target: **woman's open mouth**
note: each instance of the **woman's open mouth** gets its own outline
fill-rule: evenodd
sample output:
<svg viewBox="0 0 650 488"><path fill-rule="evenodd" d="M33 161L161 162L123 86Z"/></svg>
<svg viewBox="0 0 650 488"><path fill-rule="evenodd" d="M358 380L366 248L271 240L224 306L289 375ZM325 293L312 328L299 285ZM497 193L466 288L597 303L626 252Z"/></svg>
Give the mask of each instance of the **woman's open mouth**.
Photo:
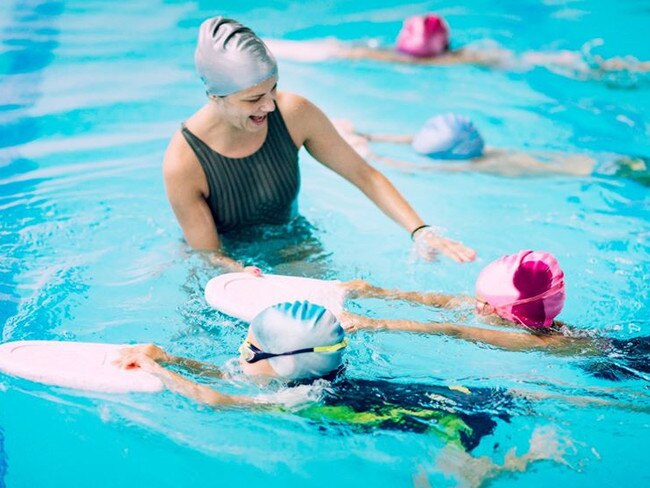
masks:
<svg viewBox="0 0 650 488"><path fill-rule="evenodd" d="M267 117L267 115L263 115L265 116L251 116L249 117L255 125L261 125L266 121Z"/></svg>

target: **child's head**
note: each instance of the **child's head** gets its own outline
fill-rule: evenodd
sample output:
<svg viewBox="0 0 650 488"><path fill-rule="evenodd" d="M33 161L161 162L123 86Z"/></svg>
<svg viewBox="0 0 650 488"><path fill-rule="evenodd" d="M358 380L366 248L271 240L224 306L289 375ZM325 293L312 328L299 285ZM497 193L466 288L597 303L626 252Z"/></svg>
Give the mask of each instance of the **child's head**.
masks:
<svg viewBox="0 0 650 488"><path fill-rule="evenodd" d="M440 16L433 14L422 15L410 17L405 20L396 40L396 50L405 54L416 57L436 57L449 49L449 29L446 23Z"/></svg>
<svg viewBox="0 0 650 488"><path fill-rule="evenodd" d="M342 365L343 351L347 343L343 329L334 315L322 306L305 301L298 301L291 303L283 303L272 306L259 313L250 324L248 337L240 349L241 359L247 372L270 375L292 380L322 377L338 369ZM252 365L256 366L253 371Z"/></svg>
<svg viewBox="0 0 650 488"><path fill-rule="evenodd" d="M555 257L548 252L525 250L513 255L504 256L487 265L478 276L476 284L477 301L487 304L490 311L507 320L533 328L545 328L550 326L557 315L561 312L565 299L564 274Z"/></svg>

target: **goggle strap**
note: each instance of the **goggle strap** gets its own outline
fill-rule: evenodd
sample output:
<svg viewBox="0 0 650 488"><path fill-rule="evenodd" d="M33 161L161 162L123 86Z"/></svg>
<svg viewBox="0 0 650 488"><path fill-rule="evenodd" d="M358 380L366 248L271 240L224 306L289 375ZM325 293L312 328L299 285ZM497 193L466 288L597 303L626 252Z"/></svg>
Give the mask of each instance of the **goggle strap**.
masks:
<svg viewBox="0 0 650 488"><path fill-rule="evenodd" d="M516 300L507 304L499 305L499 308L506 307L515 306L533 302L546 298L560 290L564 286L564 282L565 281L561 280L556 283L550 288L542 293L534 296L522 299Z"/></svg>
<svg viewBox="0 0 650 488"><path fill-rule="evenodd" d="M326 346L318 346L313 348L314 353L315 352L335 352L346 347L348 344L348 340L349 339L345 338L340 342L332 345Z"/></svg>
<svg viewBox="0 0 650 488"><path fill-rule="evenodd" d="M348 342L347 338L345 338L340 342L332 345L324 346L319 346L311 348L307 348L281 353L271 353L262 351L258 348L246 340L240 348L240 354L243 347L247 347L253 353L253 357L245 360L248 362L253 363L263 359L268 359L273 357L286 356L298 354L315 352L320 353L329 353L338 351L347 346Z"/></svg>

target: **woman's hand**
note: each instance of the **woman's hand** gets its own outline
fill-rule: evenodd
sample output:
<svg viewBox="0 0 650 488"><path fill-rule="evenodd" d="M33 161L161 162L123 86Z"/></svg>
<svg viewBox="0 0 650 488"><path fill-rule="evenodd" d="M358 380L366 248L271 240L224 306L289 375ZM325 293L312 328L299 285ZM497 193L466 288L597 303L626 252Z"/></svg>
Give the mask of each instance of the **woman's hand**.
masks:
<svg viewBox="0 0 650 488"><path fill-rule="evenodd" d="M261 277L263 273L262 272L260 268L256 266L245 266L243 270L246 273L252 274L252 275L257 277Z"/></svg>
<svg viewBox="0 0 650 488"><path fill-rule="evenodd" d="M431 261L436 259L438 254L441 253L453 260L457 262L470 262L474 260L476 256L476 252L462 243L439 236L431 227L424 227L413 235L416 251L420 257L426 260Z"/></svg>

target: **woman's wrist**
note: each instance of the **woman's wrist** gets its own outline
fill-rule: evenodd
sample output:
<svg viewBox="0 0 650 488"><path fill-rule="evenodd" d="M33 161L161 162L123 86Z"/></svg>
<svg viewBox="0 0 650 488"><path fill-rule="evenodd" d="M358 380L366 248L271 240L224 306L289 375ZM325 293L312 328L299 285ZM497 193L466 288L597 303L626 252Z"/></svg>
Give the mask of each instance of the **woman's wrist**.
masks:
<svg viewBox="0 0 650 488"><path fill-rule="evenodd" d="M427 228L431 228L431 226L427 224L423 224L421 225L416 227L416 228L412 230L410 234L411 238L411 240L415 240L415 238L416 234L422 230Z"/></svg>
<svg viewBox="0 0 650 488"><path fill-rule="evenodd" d="M164 356L163 356L158 359L155 360L160 363L173 365L174 364L178 364L182 359L181 357L170 354L165 352Z"/></svg>
<svg viewBox="0 0 650 488"><path fill-rule="evenodd" d="M221 268L227 272L239 272L244 271L245 265L238 261L230 257L225 255L220 252L212 252L209 256L210 263Z"/></svg>

